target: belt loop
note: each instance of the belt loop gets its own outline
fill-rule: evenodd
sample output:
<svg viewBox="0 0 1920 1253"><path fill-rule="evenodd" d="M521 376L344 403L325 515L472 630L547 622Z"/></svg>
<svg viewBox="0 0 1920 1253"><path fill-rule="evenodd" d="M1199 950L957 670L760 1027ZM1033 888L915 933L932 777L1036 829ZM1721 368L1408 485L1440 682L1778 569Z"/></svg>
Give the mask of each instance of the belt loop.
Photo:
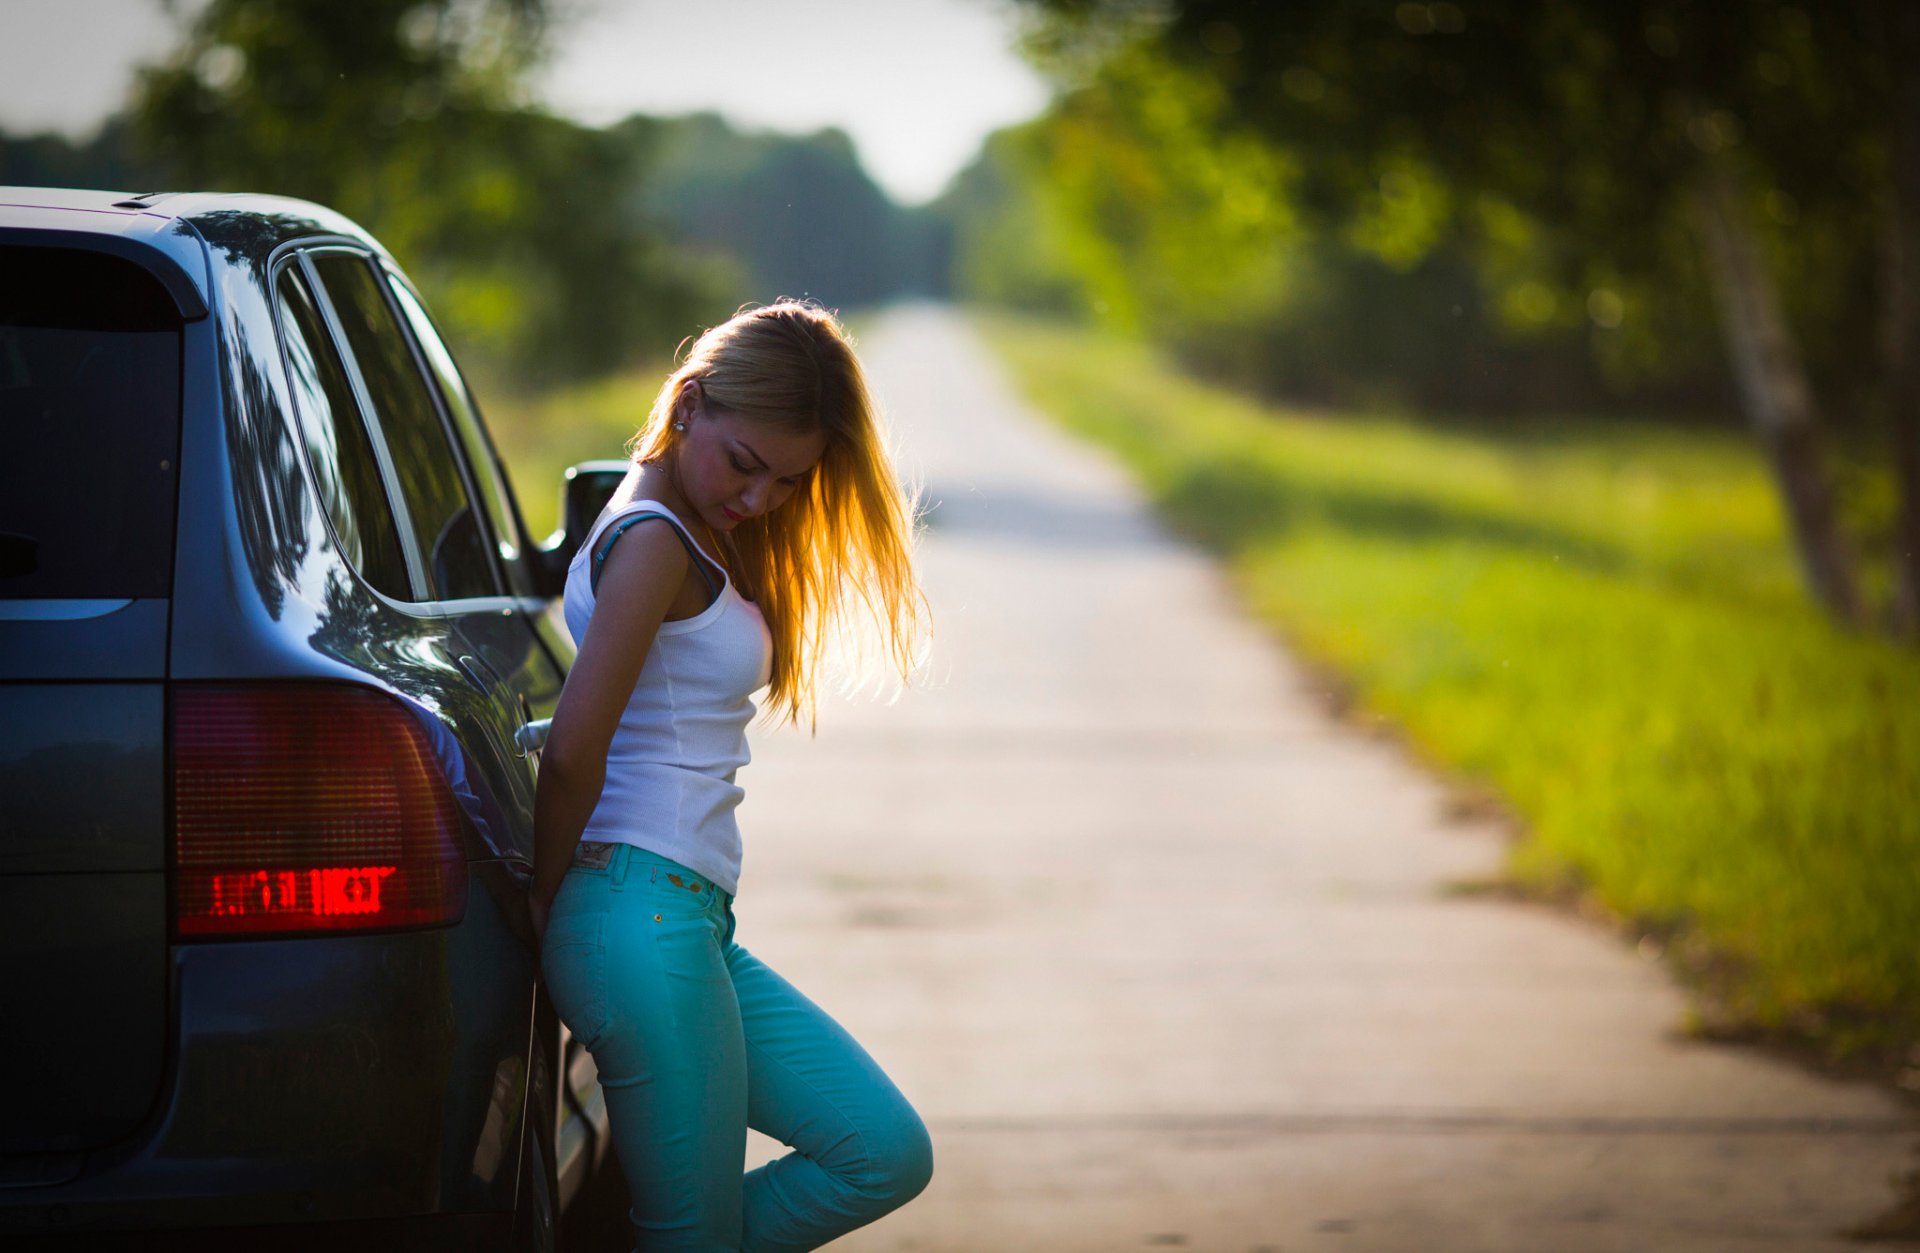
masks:
<svg viewBox="0 0 1920 1253"><path fill-rule="evenodd" d="M631 850L629 846L623 844L614 851L614 859L616 863L613 868L612 883L613 890L622 890L627 874Z"/></svg>

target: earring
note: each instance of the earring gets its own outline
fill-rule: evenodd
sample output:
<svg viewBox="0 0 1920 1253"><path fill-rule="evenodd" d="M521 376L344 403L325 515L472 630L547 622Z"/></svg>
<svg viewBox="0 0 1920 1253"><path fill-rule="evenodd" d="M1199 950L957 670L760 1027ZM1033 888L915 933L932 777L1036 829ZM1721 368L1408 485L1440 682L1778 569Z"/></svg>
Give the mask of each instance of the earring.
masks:
<svg viewBox="0 0 1920 1253"><path fill-rule="evenodd" d="M684 421L675 421L672 425L672 429L678 432L684 432L688 429Z"/></svg>

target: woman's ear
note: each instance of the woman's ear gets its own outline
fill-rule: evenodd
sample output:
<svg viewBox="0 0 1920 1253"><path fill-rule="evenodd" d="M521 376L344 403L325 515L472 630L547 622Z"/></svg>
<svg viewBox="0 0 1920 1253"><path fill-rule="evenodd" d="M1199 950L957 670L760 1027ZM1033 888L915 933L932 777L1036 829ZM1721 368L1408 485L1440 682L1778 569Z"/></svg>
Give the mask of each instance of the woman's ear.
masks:
<svg viewBox="0 0 1920 1253"><path fill-rule="evenodd" d="M694 416L700 411L703 395L700 383L695 379L689 379L683 383L676 401L676 420L690 423Z"/></svg>

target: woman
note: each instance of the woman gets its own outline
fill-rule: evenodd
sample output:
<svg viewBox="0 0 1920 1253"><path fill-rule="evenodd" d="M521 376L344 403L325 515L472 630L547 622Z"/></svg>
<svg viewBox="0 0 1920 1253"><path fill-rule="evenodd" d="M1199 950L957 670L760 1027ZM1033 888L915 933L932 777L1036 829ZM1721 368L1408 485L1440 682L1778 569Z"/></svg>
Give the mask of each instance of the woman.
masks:
<svg viewBox="0 0 1920 1253"><path fill-rule="evenodd" d="M734 941L734 900L741 860L735 770L749 760L744 735L760 687L776 715L810 718L823 647L852 605L871 610L889 667L905 678L915 659L923 606L910 566L912 511L892 472L859 364L838 321L813 304L787 301L745 312L704 334L664 385L632 446L635 463L570 565L563 604L578 651L542 756L531 905L554 1007L597 1061L619 1162L632 1190L634 1231L642 1249L811 1250L904 1204L929 1182L932 1150L922 1120L877 1064L832 1018ZM748 1126L794 1147L788 1155L742 1175Z"/></svg>

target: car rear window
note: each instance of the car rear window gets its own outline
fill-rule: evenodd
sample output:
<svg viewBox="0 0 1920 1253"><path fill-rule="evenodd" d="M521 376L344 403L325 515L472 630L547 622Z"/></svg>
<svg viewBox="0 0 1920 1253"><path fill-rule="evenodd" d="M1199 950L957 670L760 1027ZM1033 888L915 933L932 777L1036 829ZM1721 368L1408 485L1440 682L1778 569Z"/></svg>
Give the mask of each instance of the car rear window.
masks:
<svg viewBox="0 0 1920 1253"><path fill-rule="evenodd" d="M478 515L470 500L460 466L413 352L366 259L349 252L325 251L313 253L313 264L334 308L385 439L418 546L425 560L432 594L438 600L499 595Z"/></svg>
<svg viewBox="0 0 1920 1253"><path fill-rule="evenodd" d="M164 597L170 594L180 427L181 319L159 281L131 261L80 249L0 245L0 598L93 598Z"/></svg>
<svg viewBox="0 0 1920 1253"><path fill-rule="evenodd" d="M290 267L282 272L277 284L282 338L304 437L321 494L347 559L372 586L402 601L414 598L394 516L385 492L376 452L358 411L349 380L319 308L298 269Z"/></svg>

